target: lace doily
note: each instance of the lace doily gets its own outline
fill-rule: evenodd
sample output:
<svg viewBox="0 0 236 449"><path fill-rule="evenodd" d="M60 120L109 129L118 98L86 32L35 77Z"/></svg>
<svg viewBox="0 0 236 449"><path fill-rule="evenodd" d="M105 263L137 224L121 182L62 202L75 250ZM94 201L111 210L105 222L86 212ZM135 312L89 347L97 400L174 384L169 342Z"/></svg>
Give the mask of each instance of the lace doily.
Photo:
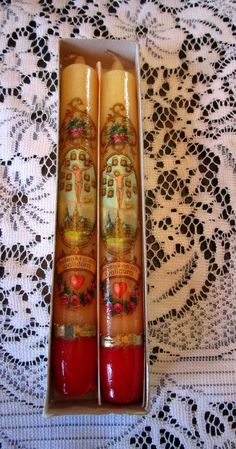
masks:
<svg viewBox="0 0 236 449"><path fill-rule="evenodd" d="M235 367L236 227L235 223L236 195L236 61L235 36L236 6L232 0L118 0L112 1L80 0L2 0L0 8L0 50L1 54L0 121L1 269L1 362L0 367L2 384L1 405L1 449L81 448L86 449L196 449L236 449L236 388ZM144 417L125 416L63 417L47 420L41 416L45 391L46 372L56 186L55 173L57 126L58 38L122 38L138 40L140 45L143 110L149 305L151 384L151 412Z"/></svg>

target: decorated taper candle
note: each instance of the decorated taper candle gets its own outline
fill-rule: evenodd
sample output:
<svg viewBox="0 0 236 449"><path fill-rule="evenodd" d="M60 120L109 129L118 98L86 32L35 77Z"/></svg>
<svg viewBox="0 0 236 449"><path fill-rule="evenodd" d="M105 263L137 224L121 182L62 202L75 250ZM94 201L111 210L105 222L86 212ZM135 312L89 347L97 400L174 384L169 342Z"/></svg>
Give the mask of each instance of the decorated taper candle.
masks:
<svg viewBox="0 0 236 449"><path fill-rule="evenodd" d="M137 102L137 89L135 75L125 69L117 57L113 56L114 61L111 69L102 74L101 95L101 232L100 260L101 264L100 326L101 337L100 359L101 375L101 396L103 401L118 403L131 403L142 400L143 384L144 354L143 343L143 302L141 273L142 267L142 239L140 200L140 179Z"/></svg>
<svg viewBox="0 0 236 449"><path fill-rule="evenodd" d="M96 179L97 153L97 72L87 64L83 58L74 56L71 63L62 69L60 84L60 140L58 174L58 200L54 286L53 317L53 340L52 347L53 375L55 387L58 393L65 396L80 396L96 390L97 386L96 311Z"/></svg>

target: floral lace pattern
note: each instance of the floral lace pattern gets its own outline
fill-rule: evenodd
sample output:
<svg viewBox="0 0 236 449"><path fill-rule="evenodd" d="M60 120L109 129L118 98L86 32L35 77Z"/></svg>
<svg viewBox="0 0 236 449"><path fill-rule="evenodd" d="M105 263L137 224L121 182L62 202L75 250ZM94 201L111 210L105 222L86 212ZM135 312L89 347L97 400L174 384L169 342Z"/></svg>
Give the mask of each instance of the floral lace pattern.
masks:
<svg viewBox="0 0 236 449"><path fill-rule="evenodd" d="M236 86L235 37L236 5L230 0L113 0L75 0L2 0L0 8L1 40L0 132L1 260L1 360L0 368L2 385L1 406L1 449L40 449L44 447L96 449L177 449L234 449L236 445L235 352L236 187L235 178ZM41 416L44 396L47 358L47 341L51 285L56 183L55 179L56 163L58 65L57 38L115 38L136 39L141 46L141 79L143 115L149 303L149 356L151 368L151 405L149 415L141 417L127 416L61 417L48 421ZM85 132L85 124L76 117L68 129L72 138L76 138ZM127 128L110 129L110 136L119 146L126 137Z"/></svg>

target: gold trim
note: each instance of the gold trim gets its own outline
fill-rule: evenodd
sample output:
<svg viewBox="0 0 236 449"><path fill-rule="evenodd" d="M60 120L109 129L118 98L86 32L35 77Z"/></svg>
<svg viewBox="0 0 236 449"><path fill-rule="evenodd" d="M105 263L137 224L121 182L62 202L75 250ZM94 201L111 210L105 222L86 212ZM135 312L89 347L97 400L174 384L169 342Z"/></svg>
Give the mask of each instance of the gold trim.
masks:
<svg viewBox="0 0 236 449"><path fill-rule="evenodd" d="M63 337L68 339L72 339L78 337L92 337L96 336L96 326L92 325L86 324L83 326L71 324L64 325L54 324L54 336L57 337Z"/></svg>
<svg viewBox="0 0 236 449"><path fill-rule="evenodd" d="M143 345L143 336L141 333L140 335L134 334L130 334L126 335L119 335L115 337L107 336L101 336L100 341L101 339L101 346L109 348L117 346L138 346Z"/></svg>

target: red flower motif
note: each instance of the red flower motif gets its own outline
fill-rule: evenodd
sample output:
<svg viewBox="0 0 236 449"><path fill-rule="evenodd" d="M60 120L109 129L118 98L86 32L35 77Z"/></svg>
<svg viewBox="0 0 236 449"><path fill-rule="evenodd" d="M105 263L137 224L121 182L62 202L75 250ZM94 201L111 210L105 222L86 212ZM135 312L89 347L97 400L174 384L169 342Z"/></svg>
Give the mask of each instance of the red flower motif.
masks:
<svg viewBox="0 0 236 449"><path fill-rule="evenodd" d="M119 314L123 312L123 308L124 308L123 304L119 303L115 303L113 306L114 313L115 311L118 315Z"/></svg>
<svg viewBox="0 0 236 449"><path fill-rule="evenodd" d="M72 138L75 138L79 136L79 132L77 128L73 128L70 130L70 134Z"/></svg>
<svg viewBox="0 0 236 449"><path fill-rule="evenodd" d="M70 298L70 302L72 306L76 306L79 305L79 297L76 295L71 295Z"/></svg>
<svg viewBox="0 0 236 449"><path fill-rule="evenodd" d="M78 128L71 128L70 133L71 137L74 138L79 137L79 136L84 134L85 132L84 128L82 127Z"/></svg>
<svg viewBox="0 0 236 449"><path fill-rule="evenodd" d="M115 144L117 144L121 143L121 139L119 135L115 133L112 134L112 139Z"/></svg>
<svg viewBox="0 0 236 449"><path fill-rule="evenodd" d="M61 297L63 304L67 306L70 300L70 298L68 294L63 294Z"/></svg>

